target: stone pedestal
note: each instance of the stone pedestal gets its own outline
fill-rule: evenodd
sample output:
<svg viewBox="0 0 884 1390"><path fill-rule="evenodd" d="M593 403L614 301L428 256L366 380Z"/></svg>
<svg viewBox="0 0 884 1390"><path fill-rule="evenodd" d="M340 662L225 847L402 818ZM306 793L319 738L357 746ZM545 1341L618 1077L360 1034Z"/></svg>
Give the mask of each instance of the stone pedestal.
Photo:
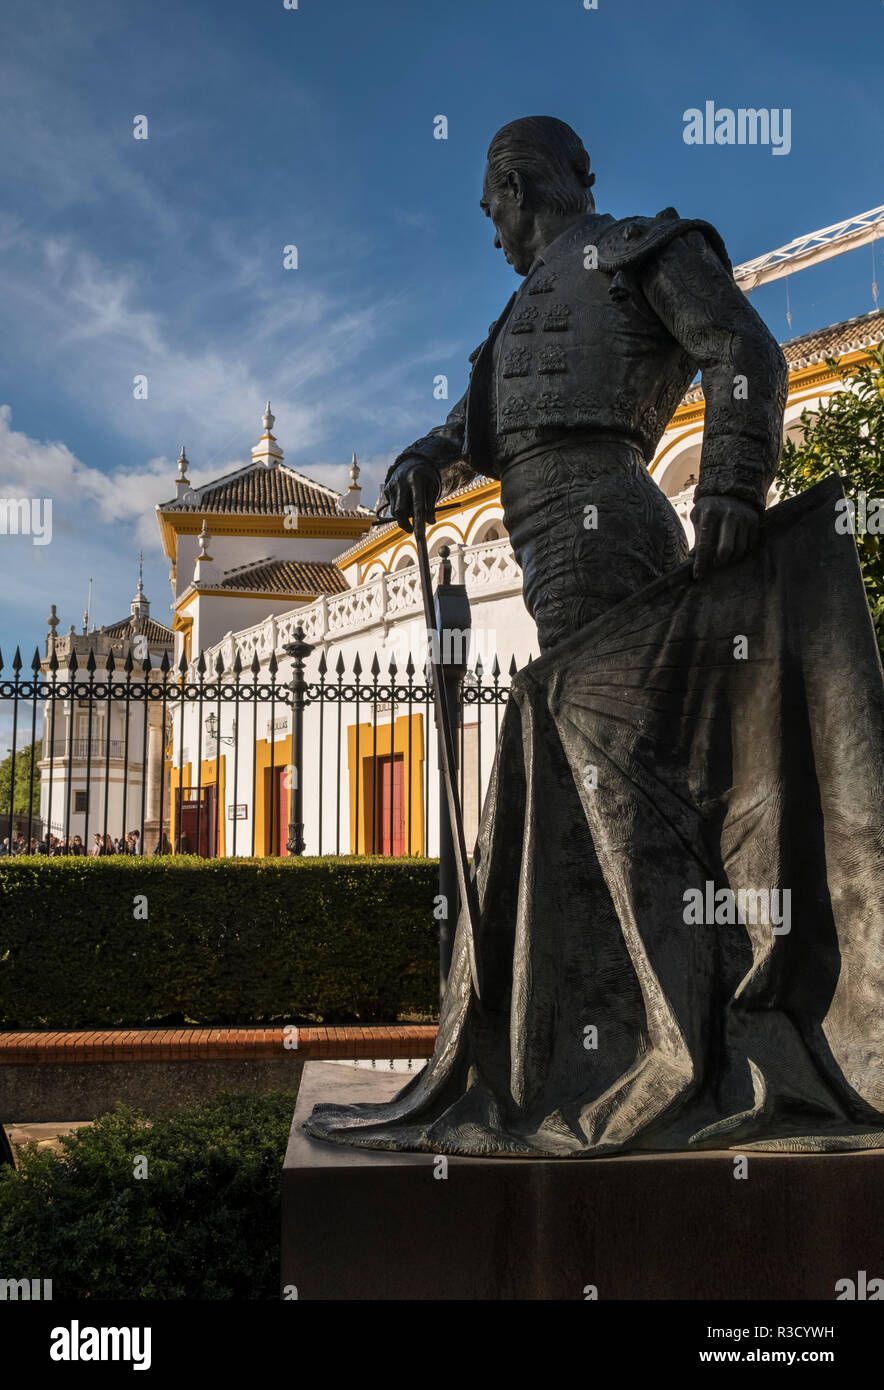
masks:
<svg viewBox="0 0 884 1390"><path fill-rule="evenodd" d="M629 1156L594 1160L447 1159L447 1177L434 1176L444 1166L431 1155L353 1149L310 1139L299 1127L317 1101L380 1101L390 1098L408 1078L313 1062L306 1064L284 1166L282 1197L282 1286L296 1286L298 1299L433 1300L586 1299L595 1289L599 1300L666 1299L834 1300L836 1282L865 1270L870 1278L884 1275L884 1151L834 1155L748 1154L748 1177L735 1179L735 1152Z"/></svg>

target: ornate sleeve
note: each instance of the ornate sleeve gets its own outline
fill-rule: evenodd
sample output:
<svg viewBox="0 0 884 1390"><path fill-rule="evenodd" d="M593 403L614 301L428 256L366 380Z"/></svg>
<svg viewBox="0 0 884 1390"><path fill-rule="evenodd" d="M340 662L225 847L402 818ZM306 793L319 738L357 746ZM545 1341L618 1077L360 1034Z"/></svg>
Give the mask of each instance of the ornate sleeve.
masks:
<svg viewBox="0 0 884 1390"><path fill-rule="evenodd" d="M788 385L788 367L780 347L701 232L695 230L673 238L643 272L642 288L646 298L665 326L701 369L705 406L704 433L696 498L724 494L750 502L763 510L782 446L782 424Z"/></svg>

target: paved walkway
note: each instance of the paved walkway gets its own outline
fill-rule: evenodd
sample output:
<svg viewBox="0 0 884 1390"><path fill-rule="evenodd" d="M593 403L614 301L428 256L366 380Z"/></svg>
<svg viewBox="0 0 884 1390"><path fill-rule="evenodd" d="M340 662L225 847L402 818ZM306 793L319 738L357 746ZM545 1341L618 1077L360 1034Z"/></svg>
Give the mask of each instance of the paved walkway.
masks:
<svg viewBox="0 0 884 1390"><path fill-rule="evenodd" d="M38 1123L7 1123L5 1126L7 1134L14 1149L18 1149L30 1141L35 1141L40 1149L60 1149L59 1137L77 1129L90 1121L68 1121L66 1122Z"/></svg>

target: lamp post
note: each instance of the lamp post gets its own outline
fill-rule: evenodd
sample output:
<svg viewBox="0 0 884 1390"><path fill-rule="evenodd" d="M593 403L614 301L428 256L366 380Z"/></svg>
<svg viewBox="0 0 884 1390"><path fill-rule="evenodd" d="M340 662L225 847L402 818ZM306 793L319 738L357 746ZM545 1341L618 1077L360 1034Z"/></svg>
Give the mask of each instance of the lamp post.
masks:
<svg viewBox="0 0 884 1390"><path fill-rule="evenodd" d="M304 672L305 659L314 648L306 642L303 629L300 625L295 629L293 641L284 645L283 649L292 659L292 678L291 683L292 705L292 733L291 740L292 760L289 793L289 818L287 848L289 855L302 855L305 849L302 782L301 772L303 760L303 716L306 703L306 682Z"/></svg>
<svg viewBox="0 0 884 1390"><path fill-rule="evenodd" d="M233 745L236 741L236 734L237 722L234 717L231 728L231 735L227 736L223 735L219 735L219 729L217 715L212 711L206 718L204 722L206 732L210 740Z"/></svg>

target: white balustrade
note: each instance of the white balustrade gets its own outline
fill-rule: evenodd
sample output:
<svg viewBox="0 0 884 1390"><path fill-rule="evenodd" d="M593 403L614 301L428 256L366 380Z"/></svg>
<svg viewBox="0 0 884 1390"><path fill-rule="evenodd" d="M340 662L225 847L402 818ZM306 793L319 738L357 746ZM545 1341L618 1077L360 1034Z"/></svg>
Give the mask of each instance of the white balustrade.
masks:
<svg viewBox="0 0 884 1390"><path fill-rule="evenodd" d="M238 650L246 678L254 656L265 663L274 651L279 655L286 643L293 641L295 629L300 626L308 642L315 644L345 637L361 630L423 609L417 566L411 566L381 575L357 587L335 595L322 597L315 602L226 636L220 643L205 652L208 671L213 672L217 652L221 652L227 671L231 668ZM514 558L508 537L501 540L460 548L460 564L469 596L473 598L521 592L522 572ZM431 560L431 572L436 579L440 560Z"/></svg>

